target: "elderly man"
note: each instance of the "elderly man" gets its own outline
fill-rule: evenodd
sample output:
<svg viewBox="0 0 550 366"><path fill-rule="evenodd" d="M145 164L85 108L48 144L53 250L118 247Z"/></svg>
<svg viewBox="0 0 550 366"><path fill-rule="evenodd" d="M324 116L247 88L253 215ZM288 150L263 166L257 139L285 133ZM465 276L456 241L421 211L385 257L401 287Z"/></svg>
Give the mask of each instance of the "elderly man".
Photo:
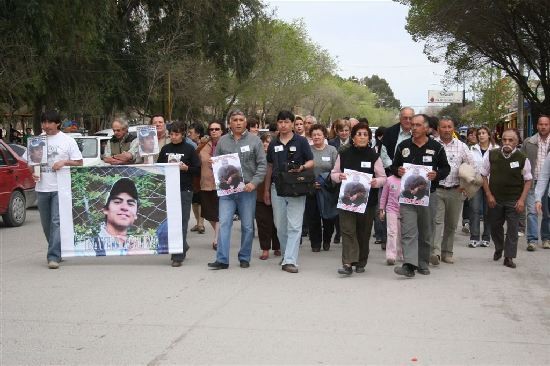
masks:
<svg viewBox="0 0 550 366"><path fill-rule="evenodd" d="M304 120L304 126L305 134L306 136L310 136L310 129L313 125L317 123L317 118L312 115L307 115Z"/></svg>
<svg viewBox="0 0 550 366"><path fill-rule="evenodd" d="M538 118L537 123L537 133L524 141L521 150L527 157L531 164L531 173L533 177L533 181L527 197L527 251L535 251L539 236L538 219L535 207L535 189L538 189L538 181L542 167L549 151L550 145L550 117L543 115ZM540 226L540 234L543 248L550 249L550 219L548 213L547 201L543 199L542 218ZM544 194L547 194L548 189L546 186Z"/></svg>
<svg viewBox="0 0 550 366"><path fill-rule="evenodd" d="M502 257L504 249L504 265L511 268L517 268L513 260L517 253L519 215L525 208L525 201L532 182L531 165L528 158L520 151L516 149L519 139L517 132L512 129L506 129L502 135L502 148L494 149L484 156L481 171L483 178L483 188L487 199L491 229L491 236L495 245L493 260L497 261ZM504 235L504 222L507 226L506 239Z"/></svg>
<svg viewBox="0 0 550 366"><path fill-rule="evenodd" d="M411 123L414 113L414 109L410 107L405 107L400 110L399 119L399 123L387 128L382 139L382 148L380 154L381 159L385 168L389 168L392 164L392 161L394 157L397 146L404 140L411 138Z"/></svg>
<svg viewBox="0 0 550 366"><path fill-rule="evenodd" d="M449 118L443 118L439 121L438 128L439 137L434 138L444 147L447 159L451 169L449 175L443 180L439 180L436 192L436 212L435 223L430 261L432 265L438 265L441 260L446 263L453 264L453 256L454 236L465 197L459 187L460 182L458 175L459 168L462 163L467 163L475 167L474 159L467 145L462 142L458 139L453 137L454 127L454 122Z"/></svg>
<svg viewBox="0 0 550 366"><path fill-rule="evenodd" d="M266 172L267 164L263 144L258 136L251 133L246 129L246 119L242 111L236 110L229 114L230 133L222 136L216 146L215 156L237 153L241 163L242 177L245 183L244 191L219 197L219 212L220 230L217 249L216 260L207 266L213 269L227 269L229 265L229 258L232 224L233 226L233 216L238 208L241 222L241 246L238 256L241 268L248 268L250 264L252 245L254 237L254 223L256 203L256 188L264 179ZM231 180L228 184L232 184Z"/></svg>
<svg viewBox="0 0 550 366"><path fill-rule="evenodd" d="M124 153L130 150L131 143L137 136L128 133L128 125L127 121L120 119L115 119L112 124L113 135L108 144L106 145L103 160L106 163L113 165L122 165L131 163L131 156Z"/></svg>
<svg viewBox="0 0 550 366"><path fill-rule="evenodd" d="M404 163L429 166L433 169L427 174L427 178L432 182L429 195L433 196L435 189L435 182L443 180L448 176L450 169L443 146L435 140L428 138L427 133L430 125L427 120L422 114L412 116L411 127L412 139L406 139L398 145L391 168L394 175L401 177L405 174ZM432 231L430 207L426 206L415 205L400 203L402 242L404 261L403 266L394 268L396 274L408 277L414 277L416 269L420 274L426 275L430 274L428 263L430 252Z"/></svg>

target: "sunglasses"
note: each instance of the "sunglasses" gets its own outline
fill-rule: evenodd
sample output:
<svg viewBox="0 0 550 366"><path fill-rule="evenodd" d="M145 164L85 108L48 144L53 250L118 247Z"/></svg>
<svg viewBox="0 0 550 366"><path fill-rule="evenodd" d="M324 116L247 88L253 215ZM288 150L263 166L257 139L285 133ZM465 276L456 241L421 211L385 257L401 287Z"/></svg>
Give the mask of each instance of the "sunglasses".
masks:
<svg viewBox="0 0 550 366"><path fill-rule="evenodd" d="M209 128L209 131L219 131L222 129L220 128Z"/></svg>

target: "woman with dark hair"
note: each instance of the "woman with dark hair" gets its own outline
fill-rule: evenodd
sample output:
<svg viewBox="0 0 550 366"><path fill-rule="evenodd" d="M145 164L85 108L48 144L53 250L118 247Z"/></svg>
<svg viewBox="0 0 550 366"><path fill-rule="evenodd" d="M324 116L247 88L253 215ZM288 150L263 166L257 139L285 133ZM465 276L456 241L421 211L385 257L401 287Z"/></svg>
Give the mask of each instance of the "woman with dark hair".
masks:
<svg viewBox="0 0 550 366"><path fill-rule="evenodd" d="M470 248L481 247L488 247L490 242L490 225L488 215L488 208L486 198L483 189L479 189L477 193L469 200L470 204L470 239L469 246ZM478 143L470 147L476 166L481 166L486 153L495 148L498 148L491 136L489 128L485 126L483 126L476 130L476 138ZM482 214L483 216L483 225L484 229L482 234L480 234L480 220Z"/></svg>
<svg viewBox="0 0 550 366"><path fill-rule="evenodd" d="M334 168L331 173L332 181L339 182L348 178L343 169L349 169L365 173L372 174L371 187L368 198L365 213L359 213L342 210L339 211L340 224L342 235L342 259L343 267L337 272L344 275L352 275L354 265L356 273L361 273L365 271L369 253L369 243L378 201L378 188L385 184L386 176L383 166L378 154L368 145L373 133L366 123L360 122L351 129L351 145L340 150Z"/></svg>
<svg viewBox="0 0 550 366"><path fill-rule="evenodd" d="M262 253L259 259L264 260L268 259L270 249L274 251L275 256L281 256L280 243L277 234L277 230L274 223L272 205L266 205L264 201L265 181L257 186L256 215L256 220L258 231L258 236ZM265 151L267 154L267 149L272 139L271 134L267 133L260 137Z"/></svg>
<svg viewBox="0 0 550 366"><path fill-rule="evenodd" d="M310 134L312 141L311 149L314 159L314 174L317 180L316 184L316 189L320 191L322 182L327 180L334 165L338 154L336 148L325 143L328 133L326 127L320 124L314 124L310 129ZM323 250L328 251L330 247L332 235L334 231L334 218L323 217L318 202L318 194L307 196L305 213L308 224L311 247L313 252L320 252L322 243Z"/></svg>
<svg viewBox="0 0 550 366"><path fill-rule="evenodd" d="M222 124L218 121L213 121L207 126L208 138L200 144L197 149L201 163L200 195L201 207L201 216L209 222L214 230L214 238L212 244L212 249L217 250L217 245L219 229L219 218L218 214L219 208L219 203L216 188L215 180L211 162L216 146L220 138L225 132Z"/></svg>

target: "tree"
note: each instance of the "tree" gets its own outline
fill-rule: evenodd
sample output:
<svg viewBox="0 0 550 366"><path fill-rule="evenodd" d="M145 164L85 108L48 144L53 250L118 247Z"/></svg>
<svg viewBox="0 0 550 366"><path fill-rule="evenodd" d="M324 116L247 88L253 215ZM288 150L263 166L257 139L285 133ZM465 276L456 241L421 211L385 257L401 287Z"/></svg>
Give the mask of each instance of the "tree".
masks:
<svg viewBox="0 0 550 366"><path fill-rule="evenodd" d="M401 104L399 100L395 98L394 94L388 82L383 78L381 78L375 74L370 77L364 77L361 81L362 84L367 86L371 91L375 93L378 97L376 104L377 107L381 107L397 109L401 109Z"/></svg>
<svg viewBox="0 0 550 366"><path fill-rule="evenodd" d="M457 72L476 69L491 63L504 71L516 82L534 111L535 116L541 113L550 113L550 99L545 97L550 95L550 34L548 25L550 24L550 1L512 0L495 1L491 0L470 1L464 0L453 1L441 0L395 0L410 7L406 28L415 41L426 41L424 52L434 62L444 59ZM520 66L524 64L529 72L534 74L544 95L538 94L538 88L531 88Z"/></svg>

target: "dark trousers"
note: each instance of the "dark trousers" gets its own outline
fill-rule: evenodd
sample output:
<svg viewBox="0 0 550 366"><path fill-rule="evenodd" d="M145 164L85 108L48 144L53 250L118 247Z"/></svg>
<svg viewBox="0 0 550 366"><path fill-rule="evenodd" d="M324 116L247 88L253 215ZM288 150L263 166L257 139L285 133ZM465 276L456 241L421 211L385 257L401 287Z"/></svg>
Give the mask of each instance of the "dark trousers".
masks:
<svg viewBox="0 0 550 366"><path fill-rule="evenodd" d="M321 248L321 243L330 243L334 229L334 219L326 219L322 218L317 204L316 196L307 196L306 201L306 210L305 212L307 219L309 231L309 237L312 248Z"/></svg>
<svg viewBox="0 0 550 366"><path fill-rule="evenodd" d="M272 206L269 206L262 202L256 200L256 221L258 229L258 234L261 250L280 250L280 243L277 235L277 231L274 222Z"/></svg>
<svg viewBox="0 0 550 366"><path fill-rule="evenodd" d="M374 223L375 239L381 241L384 243L388 242L387 241L387 230L386 221L384 220L385 221L380 220L379 216L380 215L376 214ZM379 189L379 193L378 198L380 200L382 189Z"/></svg>
<svg viewBox="0 0 550 366"><path fill-rule="evenodd" d="M181 201L182 223L182 238L183 240L182 244L183 248L183 253L172 254L171 258L173 261L177 261L182 262L186 257L186 253L189 248L187 241L187 232L192 202L193 192L189 191L181 191Z"/></svg>
<svg viewBox="0 0 550 366"><path fill-rule="evenodd" d="M360 267L366 267L369 254L369 242L371 235L374 218L376 211L376 206L367 207L364 214L340 210L340 220L342 239L342 260L343 264L353 264Z"/></svg>
<svg viewBox="0 0 550 366"><path fill-rule="evenodd" d="M516 201L509 201L507 202L498 202L494 208L489 208L489 216L491 231L491 236L495 245L495 251L498 252L504 250L504 257L515 258L517 254L518 234L520 215L515 208ZM504 225L505 221L507 226L506 239L504 236Z"/></svg>

